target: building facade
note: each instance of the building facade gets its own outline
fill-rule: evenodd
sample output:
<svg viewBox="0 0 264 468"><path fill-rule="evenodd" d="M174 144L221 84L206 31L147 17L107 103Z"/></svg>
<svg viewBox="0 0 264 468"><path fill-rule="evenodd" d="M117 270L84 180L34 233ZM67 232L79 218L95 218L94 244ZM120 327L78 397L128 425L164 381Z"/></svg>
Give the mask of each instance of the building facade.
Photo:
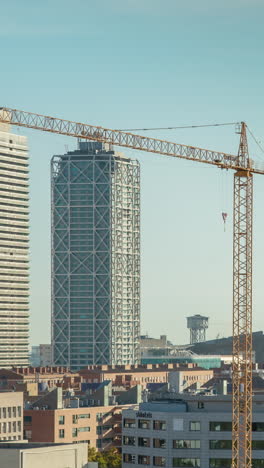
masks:
<svg viewBox="0 0 264 468"><path fill-rule="evenodd" d="M106 450L115 447L121 449L122 414L122 410L128 406L90 406L79 408L68 408L52 410L48 409L33 409L24 411L24 438L31 442L70 443L77 443L86 442L91 447L97 448L99 450Z"/></svg>
<svg viewBox="0 0 264 468"><path fill-rule="evenodd" d="M84 443L80 444L45 444L15 443L10 444L6 443L2 443L0 446L0 466L4 468L46 468L47 464L53 468L87 468L88 464L88 445Z"/></svg>
<svg viewBox="0 0 264 468"><path fill-rule="evenodd" d="M0 348L0 368L14 366L12 365L24 366L28 365L29 319L29 201L29 179L27 141L26 137L10 133L9 125L1 123L0 130L0 202L1 220L0 243Z"/></svg>
<svg viewBox="0 0 264 468"><path fill-rule="evenodd" d="M0 441L16 441L23 440L23 392L0 392Z"/></svg>
<svg viewBox="0 0 264 468"><path fill-rule="evenodd" d="M138 162L113 151L109 146L96 142L79 142L79 149L62 156L54 156L51 165L52 193L52 339L53 361L55 365L66 365L75 369L90 364L133 364L139 361L140 309L140 171Z"/></svg>
<svg viewBox="0 0 264 468"><path fill-rule="evenodd" d="M140 404L138 408L133 408L123 411L122 437L123 468L128 468L140 465L185 468L183 467L204 468L231 468L232 450L232 397L228 395L208 396L188 396L178 395L178 400L174 393L174 398L161 401L156 401ZM252 438L252 468L263 468L264 452L264 396L254 396L253 411Z"/></svg>

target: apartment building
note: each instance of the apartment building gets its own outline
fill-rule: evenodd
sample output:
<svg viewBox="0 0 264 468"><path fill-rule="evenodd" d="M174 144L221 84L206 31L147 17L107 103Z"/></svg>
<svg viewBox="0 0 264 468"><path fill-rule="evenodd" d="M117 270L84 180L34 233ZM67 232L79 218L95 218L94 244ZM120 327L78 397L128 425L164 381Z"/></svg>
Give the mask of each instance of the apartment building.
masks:
<svg viewBox="0 0 264 468"><path fill-rule="evenodd" d="M0 200L1 220L0 243L0 367L11 367L15 365L28 366L29 324L29 176L28 157L27 138L21 135L12 134L9 124L0 124Z"/></svg>
<svg viewBox="0 0 264 468"><path fill-rule="evenodd" d="M68 408L52 410L46 409L33 409L24 411L24 438L31 442L73 443L86 442L92 447L102 450L114 447L121 448L122 414L122 409L127 408L128 404L124 406L91 406L79 408Z"/></svg>
<svg viewBox="0 0 264 468"><path fill-rule="evenodd" d="M139 465L185 468L183 467L220 468L231 468L232 424L232 400L230 395L207 396L177 395L168 394L165 398L141 404L136 408L127 409L123 411L122 437L123 467L128 468ZM254 396L253 411L254 411L252 429L253 468L263 468L264 464L264 396Z"/></svg>
<svg viewBox="0 0 264 468"><path fill-rule="evenodd" d="M23 392L0 392L0 441L16 441L23 440Z"/></svg>
<svg viewBox="0 0 264 468"><path fill-rule="evenodd" d="M214 371L210 369L203 369L192 363L186 364L181 364L175 363L173 364L142 364L134 365L112 366L88 366L78 371L84 382L94 383L101 382L105 380L111 380L114 385L122 385L128 388L140 384L144 390L150 383L165 383L169 382L169 375L171 375L170 379L172 384L176 387L176 391L182 391L195 385L199 385L201 386L214 377Z"/></svg>

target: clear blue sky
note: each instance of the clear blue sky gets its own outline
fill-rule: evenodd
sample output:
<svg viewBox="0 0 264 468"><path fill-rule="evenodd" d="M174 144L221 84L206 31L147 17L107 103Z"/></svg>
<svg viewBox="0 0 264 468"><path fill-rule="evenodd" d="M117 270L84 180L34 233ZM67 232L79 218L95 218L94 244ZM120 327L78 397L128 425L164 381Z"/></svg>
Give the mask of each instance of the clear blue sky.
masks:
<svg viewBox="0 0 264 468"><path fill-rule="evenodd" d="M166 127L174 125L240 121L245 119L260 140L264 140L263 105L264 62L263 57L263 23L264 5L261 0L232 0L217 2L206 0L110 0L93 1L87 0L48 0L44 2L12 0L1 5L0 49L1 53L1 105L116 128ZM232 174L202 165L126 150L129 155L140 158L142 166L142 331L153 335L166 334L175 342L187 343L186 315L198 313L208 315L210 319L209 337L231 334L232 288ZM75 149L75 140L20 129L29 139L31 162L31 205L32 343L48 342L50 323L50 188L49 167L51 155L65 152L65 146ZM264 177L258 176L255 186L254 251L254 330L263 329L263 284L264 262L263 232L264 228L263 209ZM154 136L193 145L231 152L237 152L238 138L232 126L213 129L149 132ZM250 139L251 154L264 162L264 156ZM228 212L227 229L224 233L221 216L223 210Z"/></svg>

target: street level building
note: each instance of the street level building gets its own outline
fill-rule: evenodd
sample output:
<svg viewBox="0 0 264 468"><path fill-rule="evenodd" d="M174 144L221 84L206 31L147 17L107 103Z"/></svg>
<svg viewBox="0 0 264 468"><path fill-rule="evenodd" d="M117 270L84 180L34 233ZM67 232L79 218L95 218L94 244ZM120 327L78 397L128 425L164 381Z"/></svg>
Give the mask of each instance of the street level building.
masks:
<svg viewBox="0 0 264 468"><path fill-rule="evenodd" d="M21 441L23 438L23 392L0 392L0 441Z"/></svg>
<svg viewBox="0 0 264 468"><path fill-rule="evenodd" d="M4 443L0 445L0 468L46 468L47 465L53 468L88 468L88 447L86 443L78 444L50 444L14 443L10 444Z"/></svg>
<svg viewBox="0 0 264 468"><path fill-rule="evenodd" d="M0 124L0 203L1 219L0 244L0 367L28 366L29 316L29 196L29 177L27 141L26 137L11 133L9 124Z"/></svg>
<svg viewBox="0 0 264 468"><path fill-rule="evenodd" d="M109 145L96 142L79 142L79 149L61 156L54 156L51 165L52 191L52 339L53 359L54 365L66 365L73 369L81 368L88 364L133 364L139 362L140 308L140 174L138 161L127 158L122 154L113 151Z"/></svg>
<svg viewBox="0 0 264 468"><path fill-rule="evenodd" d="M231 468L232 458L232 396L228 395L206 396L175 394L176 393L162 396L153 401L140 404L138 408L134 407L123 411L122 437L123 468L132 468L133 466L146 465L150 467L173 467L182 468L187 467L200 468ZM263 468L264 452L264 400L263 395L254 396L253 403L252 446L252 468Z"/></svg>

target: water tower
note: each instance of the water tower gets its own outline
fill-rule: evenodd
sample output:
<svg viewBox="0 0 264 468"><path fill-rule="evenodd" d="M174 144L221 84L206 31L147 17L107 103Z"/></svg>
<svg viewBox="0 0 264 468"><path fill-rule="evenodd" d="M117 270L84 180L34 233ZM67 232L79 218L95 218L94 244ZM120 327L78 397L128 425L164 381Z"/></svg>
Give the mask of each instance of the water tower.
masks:
<svg viewBox="0 0 264 468"><path fill-rule="evenodd" d="M206 329L208 328L208 324L209 318L198 314L190 317L187 317L187 326L190 330L190 344L194 344L198 343L203 342L206 340Z"/></svg>

